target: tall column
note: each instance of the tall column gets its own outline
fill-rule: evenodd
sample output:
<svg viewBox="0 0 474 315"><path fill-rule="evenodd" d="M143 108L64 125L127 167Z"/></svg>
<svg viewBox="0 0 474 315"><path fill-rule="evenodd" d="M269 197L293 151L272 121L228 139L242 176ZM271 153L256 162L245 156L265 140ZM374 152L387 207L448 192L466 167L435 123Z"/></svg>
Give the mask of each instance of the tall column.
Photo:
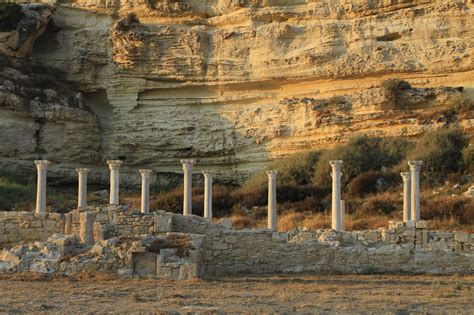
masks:
<svg viewBox="0 0 474 315"><path fill-rule="evenodd" d="M332 168L332 229L336 231L341 231L342 222L341 217L341 171L342 161L338 160L330 161Z"/></svg>
<svg viewBox="0 0 474 315"><path fill-rule="evenodd" d="M276 210L277 205L276 196L276 178L278 171L274 170L269 170L267 171L268 179L268 229L272 230L276 230Z"/></svg>
<svg viewBox="0 0 474 315"><path fill-rule="evenodd" d="M341 231L345 231L345 200L341 200Z"/></svg>
<svg viewBox="0 0 474 315"><path fill-rule="evenodd" d="M46 212L46 178L48 166L52 163L46 160L34 160L37 168L37 187L36 208L35 213L37 214L44 215Z"/></svg>
<svg viewBox="0 0 474 315"><path fill-rule="evenodd" d="M212 183L213 179L212 176L212 172L207 170L205 170L201 172L204 176L205 181L204 184L205 187L204 192L204 217L212 221Z"/></svg>
<svg viewBox="0 0 474 315"><path fill-rule="evenodd" d="M420 169L423 161L409 161L408 163L410 167L411 175L411 221L416 222L420 220L420 204L419 191L420 191L419 187Z"/></svg>
<svg viewBox="0 0 474 315"><path fill-rule="evenodd" d="M184 173L184 183L183 192L184 196L183 203L183 214L186 215L192 215L192 172L193 166L195 162L193 159L183 159L181 161Z"/></svg>
<svg viewBox="0 0 474 315"><path fill-rule="evenodd" d="M75 170L78 174L78 209L83 209L87 208L87 175L89 171L89 169L85 168L79 168Z"/></svg>
<svg viewBox="0 0 474 315"><path fill-rule="evenodd" d="M119 203L119 170L124 161L119 160L108 160L107 163L109 165L110 171L110 195L109 204L114 205L118 205Z"/></svg>
<svg viewBox="0 0 474 315"><path fill-rule="evenodd" d="M401 174L403 181L403 222L407 223L411 221L411 172L402 172L399 174Z"/></svg>
<svg viewBox="0 0 474 315"><path fill-rule="evenodd" d="M149 212L149 192L150 178L152 171L153 170L147 169L140 169L139 171L141 175L142 180L141 183L142 190L141 191L141 213L146 214L150 213Z"/></svg>

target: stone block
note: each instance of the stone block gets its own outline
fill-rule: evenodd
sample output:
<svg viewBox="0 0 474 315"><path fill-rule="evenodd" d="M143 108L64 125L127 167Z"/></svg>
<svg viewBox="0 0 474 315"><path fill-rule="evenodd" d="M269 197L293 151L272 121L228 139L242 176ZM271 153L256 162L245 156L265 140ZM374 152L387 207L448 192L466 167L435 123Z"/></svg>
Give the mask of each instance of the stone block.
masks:
<svg viewBox="0 0 474 315"><path fill-rule="evenodd" d="M468 242L469 240L469 234L465 232L457 231L455 231L454 234L454 240L458 242Z"/></svg>
<svg viewBox="0 0 474 315"><path fill-rule="evenodd" d="M225 236L225 242L230 244L234 244L237 243L237 236L233 235L229 235Z"/></svg>
<svg viewBox="0 0 474 315"><path fill-rule="evenodd" d="M173 218L172 214L165 214L163 215L159 214L155 214L154 217L154 232L159 233L163 233L172 232L173 228Z"/></svg>
<svg viewBox="0 0 474 315"><path fill-rule="evenodd" d="M133 275L137 275L142 277L152 275L156 275L157 269L157 254L149 252L144 252L140 253L133 253Z"/></svg>
<svg viewBox="0 0 474 315"><path fill-rule="evenodd" d="M224 228L228 229L232 229L232 219L230 218L223 218L220 223Z"/></svg>
<svg viewBox="0 0 474 315"><path fill-rule="evenodd" d="M200 263L202 259L202 255L200 251L196 250L189 250L189 261L192 263Z"/></svg>
<svg viewBox="0 0 474 315"><path fill-rule="evenodd" d="M34 220L30 222L29 227L32 228L41 228L42 226L41 220Z"/></svg>
<svg viewBox="0 0 474 315"><path fill-rule="evenodd" d="M416 222L416 228L419 229L427 229L427 222L423 220Z"/></svg>
<svg viewBox="0 0 474 315"><path fill-rule="evenodd" d="M365 234L365 236L366 240L371 241L377 241L378 239L378 233L375 231L367 231Z"/></svg>
<svg viewBox="0 0 474 315"><path fill-rule="evenodd" d="M215 242L213 246L213 249L216 250L227 250L229 248L228 244L221 242Z"/></svg>
<svg viewBox="0 0 474 315"><path fill-rule="evenodd" d="M158 278L167 279L171 279L172 277L172 267L168 266L159 266L158 264L156 274L157 279Z"/></svg>

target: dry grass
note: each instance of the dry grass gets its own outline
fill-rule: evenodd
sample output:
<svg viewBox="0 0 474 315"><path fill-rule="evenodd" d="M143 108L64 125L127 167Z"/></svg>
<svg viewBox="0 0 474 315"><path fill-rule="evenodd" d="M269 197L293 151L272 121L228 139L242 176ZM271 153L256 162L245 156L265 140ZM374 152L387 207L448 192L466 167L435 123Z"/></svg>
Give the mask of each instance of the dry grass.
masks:
<svg viewBox="0 0 474 315"><path fill-rule="evenodd" d="M0 279L0 287L2 291L0 298L0 313L128 313L238 313L314 313L314 312L343 314L354 313L388 313L393 314L424 313L471 314L474 307L474 276L434 276L380 275L289 275L258 277L254 276L230 277L196 280L175 281L171 280L94 278L63 278L57 277L49 279L20 279L3 275Z"/></svg>

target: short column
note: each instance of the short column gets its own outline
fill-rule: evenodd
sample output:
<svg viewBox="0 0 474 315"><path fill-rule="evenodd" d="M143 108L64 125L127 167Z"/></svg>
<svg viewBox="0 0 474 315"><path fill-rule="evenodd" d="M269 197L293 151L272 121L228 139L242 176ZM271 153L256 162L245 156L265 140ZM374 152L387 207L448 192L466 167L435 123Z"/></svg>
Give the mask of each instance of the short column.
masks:
<svg viewBox="0 0 474 315"><path fill-rule="evenodd" d="M275 170L269 170L267 171L268 179L268 229L275 231L276 229L276 219L277 211L276 206L277 208L276 193L276 177L278 172Z"/></svg>
<svg viewBox="0 0 474 315"><path fill-rule="evenodd" d="M79 168L75 170L78 174L78 209L83 209L87 208L87 177L89 170L90 169L84 168Z"/></svg>
<svg viewBox="0 0 474 315"><path fill-rule="evenodd" d="M141 183L142 190L141 191L141 213L146 214L150 213L149 212L149 192L150 178L152 171L153 170L147 169L140 169L139 171L141 175L142 180Z"/></svg>
<svg viewBox="0 0 474 315"><path fill-rule="evenodd" d="M423 161L409 161L408 163L410 167L411 175L411 221L416 222L420 221L420 195L419 197L420 190L419 185L420 173L420 169Z"/></svg>
<svg viewBox="0 0 474 315"><path fill-rule="evenodd" d="M35 213L37 214L44 215L46 212L46 184L47 170L51 162L46 160L34 160L37 168L37 187L36 206Z"/></svg>
<svg viewBox="0 0 474 315"><path fill-rule="evenodd" d="M212 221L212 183L213 181L212 172L207 170L201 171L204 176L204 218L206 218L211 221Z"/></svg>
<svg viewBox="0 0 474 315"><path fill-rule="evenodd" d="M341 171L342 161L339 160L329 161L332 168L332 229L336 231L341 231L342 224L341 215Z"/></svg>
<svg viewBox="0 0 474 315"><path fill-rule="evenodd" d="M119 203L119 170L124 161L119 160L108 160L107 163L109 165L110 171L110 193L109 204L114 205L118 205Z"/></svg>
<svg viewBox="0 0 474 315"><path fill-rule="evenodd" d="M341 231L345 231L345 207L346 209L345 204L346 206L345 200L341 200Z"/></svg>
<svg viewBox="0 0 474 315"><path fill-rule="evenodd" d="M94 243L94 230L95 214L96 213L87 211L85 212L81 212L80 215L80 238L82 242L89 245Z"/></svg>
<svg viewBox="0 0 474 315"><path fill-rule="evenodd" d="M186 215L192 215L192 172L193 166L195 162L193 159L183 159L181 161L184 173L184 178L183 197L183 214Z"/></svg>
<svg viewBox="0 0 474 315"><path fill-rule="evenodd" d="M411 221L411 172L402 172L399 174L401 174L403 182L403 222L407 223Z"/></svg>

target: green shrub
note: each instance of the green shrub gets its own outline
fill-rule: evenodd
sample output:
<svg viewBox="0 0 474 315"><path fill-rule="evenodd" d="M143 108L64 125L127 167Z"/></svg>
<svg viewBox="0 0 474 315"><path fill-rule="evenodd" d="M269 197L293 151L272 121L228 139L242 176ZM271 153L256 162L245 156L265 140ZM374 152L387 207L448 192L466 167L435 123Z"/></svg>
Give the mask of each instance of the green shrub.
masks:
<svg viewBox="0 0 474 315"><path fill-rule="evenodd" d="M468 139L463 133L461 129L455 128L443 128L435 131L426 133L423 137L419 139L416 145L408 154L405 164L410 160L420 160L424 162L421 168L421 179L425 185L433 186L442 184L447 176L451 173L458 172L463 169L463 150L468 144Z"/></svg>
<svg viewBox="0 0 474 315"><path fill-rule="evenodd" d="M32 184L24 184L13 181L10 176L4 178L0 173L0 210L7 211L11 210L17 205L21 203L34 201L35 195L35 186Z"/></svg>
<svg viewBox="0 0 474 315"><path fill-rule="evenodd" d="M469 145L464 148L462 153L463 157L463 165L465 173L469 174L473 174L474 172L474 146L471 142Z"/></svg>
<svg viewBox="0 0 474 315"><path fill-rule="evenodd" d="M382 167L388 168L399 163L403 159L411 145L407 140L398 138L372 138L365 135L350 139L348 143L324 152L321 156L315 168L313 179L313 183L322 187L330 187L331 183L331 169L329 161L334 160L342 160L342 174L343 172L342 181L348 183L359 174L371 170L380 171Z"/></svg>
<svg viewBox="0 0 474 315"><path fill-rule="evenodd" d="M401 182L401 178L399 174L390 172L388 173L377 172L372 170L360 174L351 181L348 185L348 195L356 197L363 197L368 195L377 193L385 191Z"/></svg>
<svg viewBox="0 0 474 315"><path fill-rule="evenodd" d="M470 225L474 224L474 199L464 196L422 196L420 202L420 214L423 219L428 220L454 220L461 224L465 224Z"/></svg>
<svg viewBox="0 0 474 315"><path fill-rule="evenodd" d="M0 32L7 32L15 30L17 26L20 21L24 16L21 6L17 4L13 3L0 3Z"/></svg>

